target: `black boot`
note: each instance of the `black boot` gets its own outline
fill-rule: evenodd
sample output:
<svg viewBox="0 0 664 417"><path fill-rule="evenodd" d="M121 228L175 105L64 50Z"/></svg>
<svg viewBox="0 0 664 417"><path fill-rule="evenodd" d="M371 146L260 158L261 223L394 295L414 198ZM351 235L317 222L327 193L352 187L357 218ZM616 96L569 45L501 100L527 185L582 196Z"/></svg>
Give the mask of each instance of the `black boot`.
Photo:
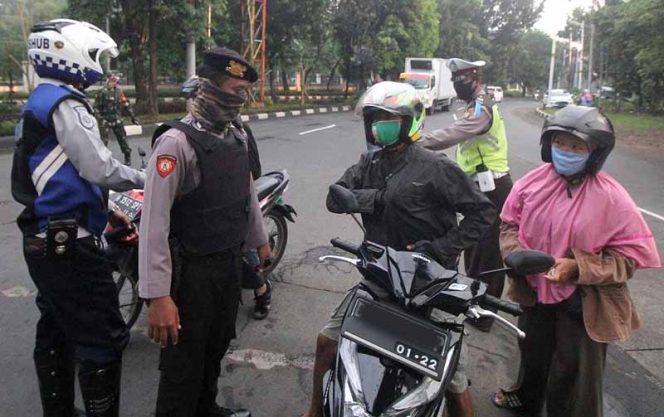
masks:
<svg viewBox="0 0 664 417"><path fill-rule="evenodd" d="M128 153L124 153L124 164L128 166L131 166L131 154L129 151Z"/></svg>
<svg viewBox="0 0 664 417"><path fill-rule="evenodd" d="M74 401L75 365L73 353L69 352L65 349L59 350L51 350L35 349L34 358L38 379L44 417L72 417L74 414Z"/></svg>
<svg viewBox="0 0 664 417"><path fill-rule="evenodd" d="M116 363L100 369L87 367L79 372L79 381L87 416L90 417L118 417L121 373L121 363Z"/></svg>
<svg viewBox="0 0 664 417"><path fill-rule="evenodd" d="M257 320L263 320L268 316L271 305L272 285L270 281L266 279L265 283L267 287L266 292L260 295L255 295L255 305L253 313L253 318Z"/></svg>

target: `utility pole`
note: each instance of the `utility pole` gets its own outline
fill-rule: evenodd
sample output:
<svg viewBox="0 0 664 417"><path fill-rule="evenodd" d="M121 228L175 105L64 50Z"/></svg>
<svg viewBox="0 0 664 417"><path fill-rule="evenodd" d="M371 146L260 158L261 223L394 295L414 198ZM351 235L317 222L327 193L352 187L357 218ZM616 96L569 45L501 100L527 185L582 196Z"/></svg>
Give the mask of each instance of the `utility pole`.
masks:
<svg viewBox="0 0 664 417"><path fill-rule="evenodd" d="M552 43L551 53L550 60L550 66L547 95L548 94L549 94L553 87L553 82L555 67L555 58L556 48L557 38L553 36Z"/></svg>
<svg viewBox="0 0 664 417"><path fill-rule="evenodd" d="M594 23L591 23L591 29L589 49L588 72L588 80L587 87L590 92L592 88L593 62L593 50L595 30L595 26Z"/></svg>
<svg viewBox="0 0 664 417"><path fill-rule="evenodd" d="M186 35L186 77L190 78L195 75L196 69L196 44L192 29L188 28ZM193 7L197 6L196 5L196 0L189 0L189 4Z"/></svg>
<svg viewBox="0 0 664 417"><path fill-rule="evenodd" d="M577 85L578 89L581 89L583 84L583 64L584 42L584 34L585 22L581 22L581 38L580 45L578 50L577 59L577 64L578 72L577 79L578 83Z"/></svg>

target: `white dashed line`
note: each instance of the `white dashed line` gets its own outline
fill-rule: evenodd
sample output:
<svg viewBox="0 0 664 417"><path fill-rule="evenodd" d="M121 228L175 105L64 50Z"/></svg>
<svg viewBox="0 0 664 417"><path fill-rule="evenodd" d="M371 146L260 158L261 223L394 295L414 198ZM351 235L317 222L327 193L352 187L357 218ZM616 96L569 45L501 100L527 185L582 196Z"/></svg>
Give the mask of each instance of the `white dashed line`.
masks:
<svg viewBox="0 0 664 417"><path fill-rule="evenodd" d="M664 221L664 216L662 216L644 209L639 207L639 210L643 213L653 217L661 221Z"/></svg>
<svg viewBox="0 0 664 417"><path fill-rule="evenodd" d="M2 293L5 297L12 298L23 298L35 296L37 291L33 291L25 287L21 286L16 286L2 291Z"/></svg>
<svg viewBox="0 0 664 417"><path fill-rule="evenodd" d="M300 134L298 135L304 135L315 132L332 128L336 126L337 125L333 124L328 126L310 130L298 133Z"/></svg>
<svg viewBox="0 0 664 417"><path fill-rule="evenodd" d="M313 370L313 358L302 357L290 358L281 353L275 353L252 349L243 349L234 351L226 355L226 358L236 362L248 363L260 370L268 370L277 367L292 367L309 370Z"/></svg>

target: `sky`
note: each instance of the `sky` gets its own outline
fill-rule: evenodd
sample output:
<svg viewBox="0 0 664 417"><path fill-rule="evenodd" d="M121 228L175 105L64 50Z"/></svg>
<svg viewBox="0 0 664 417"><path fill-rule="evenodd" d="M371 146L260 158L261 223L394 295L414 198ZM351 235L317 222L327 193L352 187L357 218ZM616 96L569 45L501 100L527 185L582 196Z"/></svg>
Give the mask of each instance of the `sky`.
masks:
<svg viewBox="0 0 664 417"><path fill-rule="evenodd" d="M592 0L546 0L543 13L539 21L535 24L535 28L542 30L551 36L555 36L559 30L565 29L564 28L567 18L575 8L579 7L588 8L592 5Z"/></svg>

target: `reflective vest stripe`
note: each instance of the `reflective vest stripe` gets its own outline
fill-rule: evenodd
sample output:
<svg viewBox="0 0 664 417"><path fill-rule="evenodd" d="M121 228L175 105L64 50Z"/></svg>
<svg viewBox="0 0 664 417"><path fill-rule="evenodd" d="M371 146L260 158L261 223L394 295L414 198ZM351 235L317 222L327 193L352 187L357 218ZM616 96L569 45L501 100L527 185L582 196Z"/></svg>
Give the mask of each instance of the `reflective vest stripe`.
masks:
<svg viewBox="0 0 664 417"><path fill-rule="evenodd" d="M58 144L37 167L32 175L32 179L38 194L41 195L45 186L52 177L65 163L68 159L62 148Z"/></svg>

